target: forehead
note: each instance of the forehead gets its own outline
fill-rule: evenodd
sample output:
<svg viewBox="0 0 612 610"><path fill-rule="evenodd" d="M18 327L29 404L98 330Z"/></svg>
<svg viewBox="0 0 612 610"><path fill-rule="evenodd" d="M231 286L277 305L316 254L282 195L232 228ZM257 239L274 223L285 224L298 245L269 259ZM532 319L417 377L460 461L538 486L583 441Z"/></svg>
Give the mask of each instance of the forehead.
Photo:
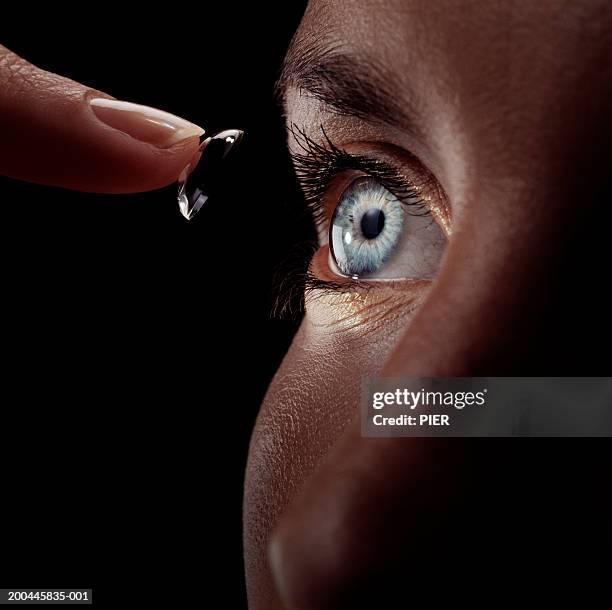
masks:
<svg viewBox="0 0 612 610"><path fill-rule="evenodd" d="M496 89L520 85L531 75L550 78L567 70L577 71L582 58L588 61L605 54L609 60L612 18L609 2L598 0L568 3L555 0L515 0L511 2L459 2L451 0L311 0L300 28L300 34L314 36L328 44L375 58L382 65L390 67L399 84L417 88L419 84L457 91L459 82L465 87L471 86L486 93Z"/></svg>
<svg viewBox="0 0 612 610"><path fill-rule="evenodd" d="M382 52L392 61L400 59L397 54L398 45L427 49L434 47L442 51L460 52L458 59L473 50L491 45L494 49L511 48L520 55L527 55L533 46L545 46L547 42L562 40L561 35L573 35L567 43L605 37L609 32L611 13L608 0L583 0L570 3L558 0L528 0L468 2L448 0L309 0L302 27L333 38L335 32L348 43ZM518 44L530 41L529 49L522 49Z"/></svg>
<svg viewBox="0 0 612 610"><path fill-rule="evenodd" d="M454 0L311 0L288 56L288 73L313 45L350 58L356 75L363 65L374 66L382 77L381 86L391 93L397 106L408 110L415 125L430 140L426 144L438 157L443 150L448 161L452 149L466 161L470 152L481 157L473 163L489 164L493 158L503 171L522 160L527 139L534 150L555 149L555 140L567 139L567 132L580 133L591 128L585 116L609 123L612 107L610 103L612 82L610 53L612 38L612 12L608 1L600 0L568 3L555 0L515 0L511 2L458 2ZM289 116L305 113L297 95L291 95L288 101Z"/></svg>

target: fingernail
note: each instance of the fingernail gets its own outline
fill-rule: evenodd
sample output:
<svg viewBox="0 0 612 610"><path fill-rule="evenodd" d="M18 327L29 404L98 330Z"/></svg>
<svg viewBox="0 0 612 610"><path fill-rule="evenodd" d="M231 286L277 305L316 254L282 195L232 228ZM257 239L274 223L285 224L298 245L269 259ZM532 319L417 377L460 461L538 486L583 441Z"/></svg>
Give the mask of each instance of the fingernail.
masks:
<svg viewBox="0 0 612 610"><path fill-rule="evenodd" d="M129 102L103 98L94 98L89 101L93 111L99 120L109 126L127 134L136 139L156 146L160 148L168 148L189 137L200 136L204 133L204 129L184 119L158 109Z"/></svg>

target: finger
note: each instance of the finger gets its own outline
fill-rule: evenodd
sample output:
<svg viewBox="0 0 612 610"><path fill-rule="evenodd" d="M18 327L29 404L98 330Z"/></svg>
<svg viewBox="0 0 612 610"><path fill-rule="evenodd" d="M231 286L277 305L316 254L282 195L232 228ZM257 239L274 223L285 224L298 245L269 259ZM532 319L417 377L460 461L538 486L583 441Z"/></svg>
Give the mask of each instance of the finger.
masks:
<svg viewBox="0 0 612 610"><path fill-rule="evenodd" d="M0 45L0 174L38 183L94 192L118 193L143 191L161 187L173 182L195 153L203 130L190 122L160 110L115 100L106 95L63 77L39 69Z"/></svg>

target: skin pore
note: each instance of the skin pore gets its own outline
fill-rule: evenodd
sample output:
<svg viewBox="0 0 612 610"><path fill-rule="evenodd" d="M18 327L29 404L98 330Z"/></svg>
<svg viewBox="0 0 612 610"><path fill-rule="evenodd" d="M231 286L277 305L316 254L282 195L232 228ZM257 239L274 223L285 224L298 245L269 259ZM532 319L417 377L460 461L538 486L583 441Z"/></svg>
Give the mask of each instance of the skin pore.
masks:
<svg viewBox="0 0 612 610"><path fill-rule="evenodd" d="M601 363L590 348L593 337L609 337L608 299L593 296L607 263L605 245L609 221L609 142L612 113L612 10L605 1L565 3L550 0L488 3L426 2L395 0L314 0L309 5L288 55L281 83L288 129L295 126L316 144L388 159L420 192L448 240L436 280L351 283L330 270L327 240L330 219L347 180L362 170L345 169L331 181L323 197L319 228L322 246L310 265L314 277L340 284L333 290L313 289L308 295L305 319L265 398L252 438L245 485L244 514L245 561L250 608L260 610L346 607L365 576L409 547L412 553L424 552L425 544L416 533L392 530L394 516L421 518L434 512L443 518L461 498L467 470L474 489L488 462L507 459L489 447L411 439L362 439L357 418L362 376L427 376L601 374ZM289 134L289 150L300 155L300 144Z"/></svg>

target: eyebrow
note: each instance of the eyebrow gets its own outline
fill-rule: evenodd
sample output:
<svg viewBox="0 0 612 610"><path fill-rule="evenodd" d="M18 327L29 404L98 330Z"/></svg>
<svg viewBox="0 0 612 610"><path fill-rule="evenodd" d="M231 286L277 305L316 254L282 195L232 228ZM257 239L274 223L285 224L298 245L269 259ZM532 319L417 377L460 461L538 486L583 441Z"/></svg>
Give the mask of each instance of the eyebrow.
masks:
<svg viewBox="0 0 612 610"><path fill-rule="evenodd" d="M338 114L357 117L366 121L385 123L392 126L405 126L416 132L413 118L397 103L398 93L389 86L398 80L386 67L377 63L373 60L346 51L341 46L323 42L311 37L297 37L292 42L285 58L276 87L277 95L284 103L289 88L295 88L310 95L329 106Z"/></svg>

